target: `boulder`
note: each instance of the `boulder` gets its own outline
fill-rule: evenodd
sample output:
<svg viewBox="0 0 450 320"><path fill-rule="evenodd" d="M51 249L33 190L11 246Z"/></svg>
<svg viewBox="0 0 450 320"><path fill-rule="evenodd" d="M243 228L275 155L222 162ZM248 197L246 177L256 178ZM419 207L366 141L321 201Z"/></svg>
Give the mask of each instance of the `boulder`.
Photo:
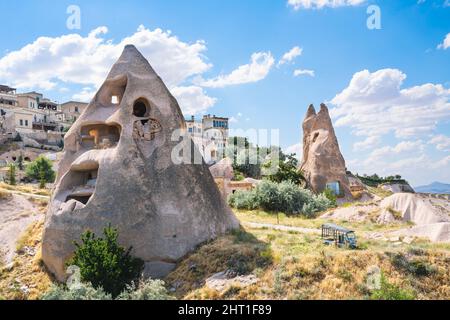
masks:
<svg viewBox="0 0 450 320"><path fill-rule="evenodd" d="M346 169L345 161L340 151L338 141L332 123L327 106L325 104L321 104L320 112L316 113L314 106L310 104L303 125L303 159L300 168L303 172L306 179L308 187L317 193L321 193L326 189L328 184L338 185L340 197L351 198L351 194Z"/></svg>
<svg viewBox="0 0 450 320"><path fill-rule="evenodd" d="M239 226L238 221L223 199L208 168L197 149L188 136L183 136L186 127L183 116L177 102L148 62L134 46L128 45L93 99L65 136L64 153L59 165L55 188L49 206L43 235L42 258L49 270L62 282L65 278L65 262L71 257L75 248L73 241L79 241L82 233L88 229L100 236L108 224L119 230L119 243L126 247L133 246L132 255L145 261L145 275L151 277L163 277L179 259L199 245Z"/></svg>
<svg viewBox="0 0 450 320"><path fill-rule="evenodd" d="M222 178L231 180L234 177L233 162L230 158L225 158L210 167L211 174L212 174L214 178Z"/></svg>

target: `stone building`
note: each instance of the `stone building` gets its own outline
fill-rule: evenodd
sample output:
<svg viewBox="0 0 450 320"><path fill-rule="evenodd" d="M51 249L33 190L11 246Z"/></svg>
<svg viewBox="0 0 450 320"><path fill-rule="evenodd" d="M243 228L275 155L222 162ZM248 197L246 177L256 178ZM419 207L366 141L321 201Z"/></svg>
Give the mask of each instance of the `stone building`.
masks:
<svg viewBox="0 0 450 320"><path fill-rule="evenodd" d="M227 145L229 136L229 119L224 117L218 117L215 115L212 116L209 114L203 116L201 122L195 120L193 115L190 120L186 120L187 132L192 138L199 149L206 163L213 164L223 159L225 155L225 149Z"/></svg>
<svg viewBox="0 0 450 320"><path fill-rule="evenodd" d="M60 109L64 116L64 121L72 123L76 121L88 106L88 103L79 102L75 101L70 101L63 103L60 105Z"/></svg>
<svg viewBox="0 0 450 320"><path fill-rule="evenodd" d="M0 109L11 109L15 108L18 104L17 98L16 95L16 89L5 85L0 85Z"/></svg>

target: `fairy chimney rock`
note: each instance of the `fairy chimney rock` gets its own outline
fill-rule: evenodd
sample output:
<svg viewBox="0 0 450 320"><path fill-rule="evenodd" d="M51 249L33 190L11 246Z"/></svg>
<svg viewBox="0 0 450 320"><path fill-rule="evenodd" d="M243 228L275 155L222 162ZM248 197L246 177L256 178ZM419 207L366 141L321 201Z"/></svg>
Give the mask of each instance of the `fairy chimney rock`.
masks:
<svg viewBox="0 0 450 320"><path fill-rule="evenodd" d="M238 221L223 199L208 168L190 138L173 139L173 135L185 129L184 118L177 102L148 62L134 46L128 45L112 68L104 83L86 109L65 136L64 154L59 166L55 189L50 202L43 235L42 258L48 268L61 281L66 278L65 264L74 251L73 241L79 241L81 234L88 229L99 235L108 224L119 229L119 243L126 247L133 246L132 254L145 262L145 275L155 277L161 277L168 273L178 260L198 245L239 226ZM187 145L199 161L192 163L190 153L177 153L181 144ZM182 161L173 161L173 154L181 154Z"/></svg>
<svg viewBox="0 0 450 320"><path fill-rule="evenodd" d="M317 114L313 105L309 106L303 125L303 159L300 167L303 172L309 186L314 192L319 193L323 192L328 187L341 195L339 196L348 197L351 195L349 186L349 182L346 173L346 168L345 161L340 151L338 141L332 123L327 106L325 104L321 104L320 110Z"/></svg>

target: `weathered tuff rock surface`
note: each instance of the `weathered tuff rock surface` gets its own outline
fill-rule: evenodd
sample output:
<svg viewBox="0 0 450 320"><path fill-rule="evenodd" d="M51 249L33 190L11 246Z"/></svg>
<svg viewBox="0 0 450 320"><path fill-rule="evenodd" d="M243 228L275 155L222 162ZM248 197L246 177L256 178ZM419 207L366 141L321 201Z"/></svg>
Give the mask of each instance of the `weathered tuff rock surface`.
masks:
<svg viewBox="0 0 450 320"><path fill-rule="evenodd" d="M317 114L313 105L309 106L303 125L303 158L300 169L303 171L309 187L315 192L319 193L324 191L328 183L339 182L342 196L351 197L348 178L346 174L346 168L345 161L340 151L339 146L326 104L321 104L320 110Z"/></svg>
<svg viewBox="0 0 450 320"><path fill-rule="evenodd" d="M119 241L122 246L133 246L132 254L146 262L145 276L162 277L173 268L176 261L201 243L239 226L238 221L222 198L211 174L198 151L190 139L182 139L183 152L173 152L179 149L180 141L171 141L172 134L180 130L185 131L185 122L177 102L147 61L134 46L126 46L123 53L110 72L106 80L85 111L66 135L64 154L59 166L55 190L48 210L43 237L42 258L49 269L61 281L65 279L65 263L74 251L73 240L78 241L85 230L90 229L100 236L104 227L109 224L119 229ZM195 156L200 158L200 164L190 164L191 154L183 150L193 151ZM174 163L171 158L172 153L176 154L181 164Z"/></svg>

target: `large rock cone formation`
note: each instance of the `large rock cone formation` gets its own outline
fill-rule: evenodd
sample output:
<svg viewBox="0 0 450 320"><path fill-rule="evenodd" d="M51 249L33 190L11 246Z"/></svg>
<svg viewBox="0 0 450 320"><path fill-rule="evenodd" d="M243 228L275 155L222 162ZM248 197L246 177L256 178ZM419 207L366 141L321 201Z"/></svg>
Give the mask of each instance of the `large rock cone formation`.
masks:
<svg viewBox="0 0 450 320"><path fill-rule="evenodd" d="M185 122L179 106L162 81L146 60L134 46L126 46L120 58L113 67L106 80L85 111L75 123L65 137L64 155L59 167L55 190L50 203L43 237L42 258L49 269L60 280L65 280L65 263L74 251L73 240L78 241L85 230L89 229L100 235L108 224L119 229L119 241L122 246L133 246L132 254L146 262L146 276L161 277L168 273L176 261L199 244L238 226L238 222L222 198L211 174L191 140L185 138L183 144L194 151L196 159L200 158L199 164L191 164L190 152L178 152L180 148L179 139L172 139L172 134L185 130ZM182 164L172 161L172 154L181 155Z"/></svg>
<svg viewBox="0 0 450 320"><path fill-rule="evenodd" d="M351 193L349 187L349 182L346 173L346 168L345 161L340 151L339 146L326 104L321 104L321 108L317 115L313 105L309 106L303 125L303 130L304 134L303 141L303 159L301 167L307 181L308 187L317 193L321 193L327 188L327 184L335 185L339 185L340 196L345 197L350 197Z"/></svg>

